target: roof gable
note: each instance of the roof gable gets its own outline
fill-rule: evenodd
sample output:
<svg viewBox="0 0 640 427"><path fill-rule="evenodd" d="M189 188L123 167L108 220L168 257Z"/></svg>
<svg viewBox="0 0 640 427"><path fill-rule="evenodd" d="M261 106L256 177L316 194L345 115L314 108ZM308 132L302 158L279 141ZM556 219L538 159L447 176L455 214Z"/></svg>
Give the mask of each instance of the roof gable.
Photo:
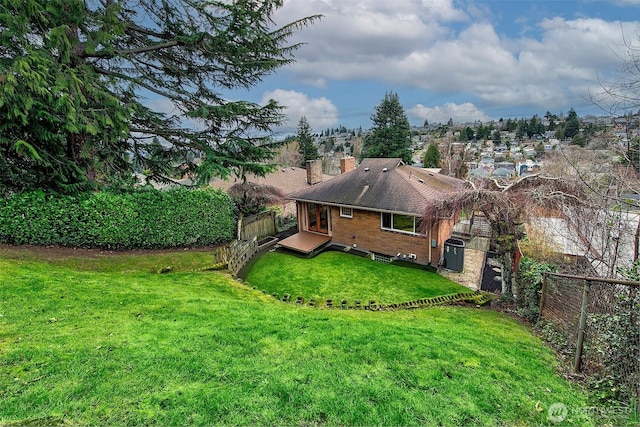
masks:
<svg viewBox="0 0 640 427"><path fill-rule="evenodd" d="M431 172L417 167L404 165L400 158L367 158L356 169L336 177L329 181L320 183L292 194L288 197L295 200L357 207L366 209L422 215L428 202L437 199L446 193L457 191L464 186L464 181L451 177Z"/></svg>

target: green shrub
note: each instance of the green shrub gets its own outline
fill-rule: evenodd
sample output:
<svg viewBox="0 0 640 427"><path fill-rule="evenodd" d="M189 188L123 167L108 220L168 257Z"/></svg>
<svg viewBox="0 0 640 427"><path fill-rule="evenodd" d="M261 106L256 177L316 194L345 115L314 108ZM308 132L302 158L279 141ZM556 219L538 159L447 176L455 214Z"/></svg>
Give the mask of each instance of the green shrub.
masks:
<svg viewBox="0 0 640 427"><path fill-rule="evenodd" d="M0 242L18 245L25 244L114 249L166 248L192 246L203 246L227 242L233 238L236 221L233 204L228 195L219 190L207 189L192 190L180 188L167 191L146 189L124 193L100 192L69 196L38 191L14 195L6 199L0 199Z"/></svg>
<svg viewBox="0 0 640 427"><path fill-rule="evenodd" d="M532 322L537 322L539 315L539 307L543 278L543 273L557 271L554 265L527 257L523 257L519 264L516 276L516 301L519 314Z"/></svg>

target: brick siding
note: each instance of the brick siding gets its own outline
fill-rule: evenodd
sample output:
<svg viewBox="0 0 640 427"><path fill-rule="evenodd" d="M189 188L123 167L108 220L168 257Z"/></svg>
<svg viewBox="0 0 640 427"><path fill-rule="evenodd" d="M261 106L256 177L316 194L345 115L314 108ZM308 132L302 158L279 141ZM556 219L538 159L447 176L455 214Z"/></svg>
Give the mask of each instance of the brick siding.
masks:
<svg viewBox="0 0 640 427"><path fill-rule="evenodd" d="M417 256L416 263L437 265L441 257L443 242L450 237L454 221L446 221L433 228L431 238L437 240L437 247L431 249L431 258L429 259L430 236L420 235L413 235L381 229L381 222L380 213L354 209L352 218L345 218L340 216L340 209L332 206L331 210L332 236L332 242L349 246L356 244L358 248L395 257L396 253L407 254L413 253Z"/></svg>

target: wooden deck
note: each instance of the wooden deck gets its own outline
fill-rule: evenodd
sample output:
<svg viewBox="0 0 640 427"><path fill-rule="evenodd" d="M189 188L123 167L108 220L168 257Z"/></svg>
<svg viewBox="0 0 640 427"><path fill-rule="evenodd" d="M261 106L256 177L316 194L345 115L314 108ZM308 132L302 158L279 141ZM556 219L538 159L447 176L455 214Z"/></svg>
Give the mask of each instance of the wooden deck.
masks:
<svg viewBox="0 0 640 427"><path fill-rule="evenodd" d="M331 241L331 236L303 231L295 234L278 242L279 245L286 248L307 254L321 246Z"/></svg>

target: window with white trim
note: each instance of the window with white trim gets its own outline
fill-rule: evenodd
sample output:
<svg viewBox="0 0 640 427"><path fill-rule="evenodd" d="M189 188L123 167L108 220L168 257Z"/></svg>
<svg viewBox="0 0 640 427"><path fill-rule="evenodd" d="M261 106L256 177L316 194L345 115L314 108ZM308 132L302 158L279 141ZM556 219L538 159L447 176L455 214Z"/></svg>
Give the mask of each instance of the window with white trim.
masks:
<svg viewBox="0 0 640 427"><path fill-rule="evenodd" d="M350 207L342 207L341 205L340 210L340 216L343 217L348 218L352 218L353 216L353 209Z"/></svg>
<svg viewBox="0 0 640 427"><path fill-rule="evenodd" d="M386 230L395 231L412 234L423 234L419 232L419 217L414 216L390 213L383 212L381 215L381 229Z"/></svg>

